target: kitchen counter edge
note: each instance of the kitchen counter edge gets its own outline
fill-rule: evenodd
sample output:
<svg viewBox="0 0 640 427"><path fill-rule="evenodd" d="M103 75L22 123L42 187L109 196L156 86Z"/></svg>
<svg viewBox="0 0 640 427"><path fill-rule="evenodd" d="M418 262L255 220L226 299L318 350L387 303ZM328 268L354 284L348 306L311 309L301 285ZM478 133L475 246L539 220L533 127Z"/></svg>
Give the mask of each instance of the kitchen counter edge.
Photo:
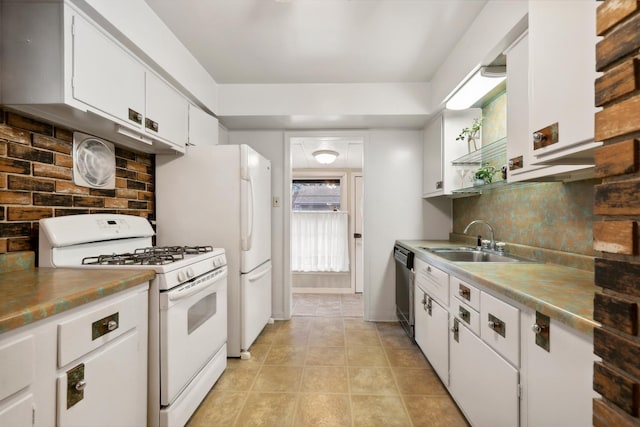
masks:
<svg viewBox="0 0 640 427"><path fill-rule="evenodd" d="M0 334L5 333L114 294L134 287L154 279L156 273L152 270L81 269L63 268L36 268L0 273L0 299L3 303L0 309Z"/></svg>
<svg viewBox="0 0 640 427"><path fill-rule="evenodd" d="M593 328L600 326L598 322L593 320L593 298L597 288L591 279L592 290L588 285L582 289L586 295L591 295L590 299L583 296L581 301L584 313L585 304L589 306L591 315L587 316L583 313L578 314L558 301L552 302L545 298L542 294L536 295L535 288L526 291L506 284L507 279L497 281L478 271L474 271L474 264L494 264L489 267L482 267L496 269L514 267L511 263L507 264L481 263L469 263L451 262L428 252L420 247L435 247L458 246L462 244L445 241L411 240L397 240L396 243L414 252L415 256L440 268L445 269L461 279L470 281L481 285L527 307L540 312L578 331L589 335L593 334ZM567 274L574 276L578 274L588 275L592 273L552 264L537 263L528 265L542 272L549 270L560 271L566 270ZM566 289L557 288L558 293L566 292Z"/></svg>

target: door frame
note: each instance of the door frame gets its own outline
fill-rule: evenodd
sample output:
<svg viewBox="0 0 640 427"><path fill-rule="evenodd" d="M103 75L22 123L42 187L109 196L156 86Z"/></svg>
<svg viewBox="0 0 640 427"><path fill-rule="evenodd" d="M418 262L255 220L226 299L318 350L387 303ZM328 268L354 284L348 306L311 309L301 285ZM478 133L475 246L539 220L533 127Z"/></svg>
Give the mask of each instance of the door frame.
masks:
<svg viewBox="0 0 640 427"><path fill-rule="evenodd" d="M365 167L365 157L364 153L369 133L365 130L345 130L307 131L301 130L299 131L285 131L283 143L284 147L283 172L284 176L282 205L284 210L283 227L283 296L284 315L286 319L290 319L292 315L292 288L290 226L291 228L291 185L293 175L291 153L292 138L311 137L339 137L358 138L363 141L363 154L362 173L364 179ZM365 282L363 291L364 299L364 319L368 318L369 308L370 305L367 296L367 287Z"/></svg>

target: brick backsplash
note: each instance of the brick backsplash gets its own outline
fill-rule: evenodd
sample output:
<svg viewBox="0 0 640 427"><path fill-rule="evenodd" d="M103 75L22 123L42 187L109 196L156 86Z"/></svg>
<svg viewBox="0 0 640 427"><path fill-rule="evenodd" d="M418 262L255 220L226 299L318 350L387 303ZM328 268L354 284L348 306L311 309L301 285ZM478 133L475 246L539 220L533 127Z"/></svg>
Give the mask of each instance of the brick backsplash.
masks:
<svg viewBox="0 0 640 427"><path fill-rule="evenodd" d="M38 219L50 217L89 213L117 213L142 216L150 219L154 218L154 156L116 147L116 186L115 190L94 189L78 186L73 183L72 166L72 145L73 131L0 109L0 253L29 250L37 250Z"/></svg>

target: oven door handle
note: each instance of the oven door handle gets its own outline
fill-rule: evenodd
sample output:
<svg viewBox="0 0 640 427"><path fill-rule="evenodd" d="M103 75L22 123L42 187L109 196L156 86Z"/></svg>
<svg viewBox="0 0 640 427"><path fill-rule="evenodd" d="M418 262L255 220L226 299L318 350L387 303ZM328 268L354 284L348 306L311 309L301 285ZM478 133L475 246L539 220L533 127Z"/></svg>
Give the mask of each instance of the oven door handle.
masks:
<svg viewBox="0 0 640 427"><path fill-rule="evenodd" d="M187 290L181 291L170 291L168 297L169 301L175 301L186 298L212 287L213 287L214 283L219 281L225 277L226 277L226 274L215 277L212 281L204 282L198 285L193 286Z"/></svg>

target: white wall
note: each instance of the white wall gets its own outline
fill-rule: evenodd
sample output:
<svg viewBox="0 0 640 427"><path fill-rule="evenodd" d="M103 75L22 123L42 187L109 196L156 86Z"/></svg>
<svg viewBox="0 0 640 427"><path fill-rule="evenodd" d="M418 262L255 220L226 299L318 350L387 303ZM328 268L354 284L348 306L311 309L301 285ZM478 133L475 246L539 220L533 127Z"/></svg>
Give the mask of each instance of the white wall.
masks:
<svg viewBox="0 0 640 427"><path fill-rule="evenodd" d="M396 320L395 309L395 267L393 259L393 247L396 239L420 239L423 235L422 166L423 132L410 130L372 130L364 147L364 272L365 294L365 316L366 320L389 321Z"/></svg>
<svg viewBox="0 0 640 427"><path fill-rule="evenodd" d="M361 132L367 136L364 147L364 249L365 315L368 320L395 320L395 268L392 258L393 245L396 239L419 239L423 237L422 163L423 131L407 130L372 130ZM281 197L281 208L272 208L273 317L284 318L290 311L289 289L285 287L285 275L290 274L285 269L285 252L289 236L284 230L285 216L287 216L285 198L289 197L290 184L286 182L285 163L285 133L281 131L240 131L228 130L230 144L249 144L272 162L272 195ZM451 229L448 220L446 230ZM434 232L442 227L436 226Z"/></svg>
<svg viewBox="0 0 640 427"><path fill-rule="evenodd" d="M429 109L429 83L346 83L344 84L225 84L219 86L220 106L219 116L317 116L368 115L427 115L431 113Z"/></svg>

